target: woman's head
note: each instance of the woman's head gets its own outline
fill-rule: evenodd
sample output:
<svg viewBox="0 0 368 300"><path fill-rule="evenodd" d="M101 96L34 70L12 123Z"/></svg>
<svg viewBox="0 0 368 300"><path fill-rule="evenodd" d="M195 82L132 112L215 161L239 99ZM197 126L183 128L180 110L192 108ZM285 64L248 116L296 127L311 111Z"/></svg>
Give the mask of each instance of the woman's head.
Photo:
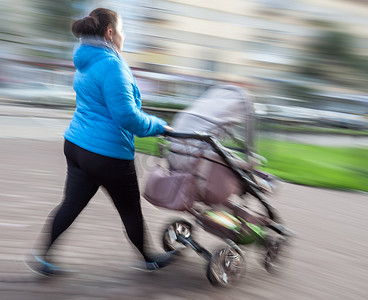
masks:
<svg viewBox="0 0 368 300"><path fill-rule="evenodd" d="M122 51L124 39L124 34L122 28L122 21L120 16L115 12L111 10L103 8L98 8L94 10L87 16L72 23L72 32L76 37L80 37L84 35L95 35L106 38L109 41L120 51Z"/></svg>

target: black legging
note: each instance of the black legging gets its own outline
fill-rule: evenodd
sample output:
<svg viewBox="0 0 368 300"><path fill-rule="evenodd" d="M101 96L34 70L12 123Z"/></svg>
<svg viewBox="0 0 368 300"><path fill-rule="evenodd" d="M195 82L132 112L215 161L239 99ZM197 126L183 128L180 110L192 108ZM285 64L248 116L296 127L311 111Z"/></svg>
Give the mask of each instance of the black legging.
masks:
<svg viewBox="0 0 368 300"><path fill-rule="evenodd" d="M144 244L144 227L142 213L140 203L140 196L134 161L117 159L96 154L83 149L72 143L66 140L64 144L64 152L67 162L67 176L63 200L61 204L55 208L56 212L51 222L50 238L46 245L46 255L48 251L57 238L69 227L95 194L100 186L104 187L110 195L115 206L125 226L128 237L141 254L145 257Z"/></svg>

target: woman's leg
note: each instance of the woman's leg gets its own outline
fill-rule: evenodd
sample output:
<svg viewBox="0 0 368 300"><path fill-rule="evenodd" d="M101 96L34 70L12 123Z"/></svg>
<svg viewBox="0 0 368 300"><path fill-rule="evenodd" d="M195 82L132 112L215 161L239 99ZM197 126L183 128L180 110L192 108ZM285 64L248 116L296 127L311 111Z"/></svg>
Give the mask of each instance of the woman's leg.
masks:
<svg viewBox="0 0 368 300"><path fill-rule="evenodd" d="M115 163L115 168L111 168L111 174L115 174L108 181L102 184L106 189L110 195L116 208L118 211L126 229L127 234L130 240L139 251L145 260L141 265L136 267L137 269L151 270L155 270L166 266L170 264L176 251L154 255L148 253L147 244L147 237L145 236L144 225L140 202L140 197L137 178L134 163L134 161L122 161L119 163Z"/></svg>
<svg viewBox="0 0 368 300"><path fill-rule="evenodd" d="M100 184L108 191L125 227L128 237L141 254L145 257L144 240L144 227L142 213L140 203L140 196L134 161L111 158L93 153L85 150L67 141L66 142L65 152L69 161L68 170L69 168L74 176L68 176L70 183L67 187L66 199L64 207L56 218L65 219L64 210L66 210L68 216L66 221L58 223L53 229L52 239L57 237L60 232L73 220L84 207L96 191ZM70 213L70 206L73 206L72 213ZM80 191L81 186L84 188Z"/></svg>
<svg viewBox="0 0 368 300"><path fill-rule="evenodd" d="M120 215L120 217L124 224L127 233L130 240L142 255L145 261L141 266L137 266L138 269L151 270L156 270L164 267L171 263L175 251L153 255L148 252L147 245L147 238L144 229L144 224L142 214L137 176L134 165L134 161L127 161L121 160L119 161L115 161L113 165L110 166L109 176L105 177L109 179L103 182L102 185L110 195L114 204Z"/></svg>
<svg viewBox="0 0 368 300"><path fill-rule="evenodd" d="M145 241L144 225L140 202L140 193L134 163L134 161L121 161L120 166L116 166L116 175L110 174L110 179L106 182L103 185L111 197L125 227L128 237L133 244L144 257L146 257Z"/></svg>
<svg viewBox="0 0 368 300"><path fill-rule="evenodd" d="M79 167L73 158L76 155L65 145L65 154L67 158L67 175L64 192L64 198L61 204L54 209L50 216L50 221L46 226L46 230L48 234L48 238L45 245L44 254L46 255L49 250L58 237L70 226L85 207L98 190L99 186L86 172L79 168Z"/></svg>

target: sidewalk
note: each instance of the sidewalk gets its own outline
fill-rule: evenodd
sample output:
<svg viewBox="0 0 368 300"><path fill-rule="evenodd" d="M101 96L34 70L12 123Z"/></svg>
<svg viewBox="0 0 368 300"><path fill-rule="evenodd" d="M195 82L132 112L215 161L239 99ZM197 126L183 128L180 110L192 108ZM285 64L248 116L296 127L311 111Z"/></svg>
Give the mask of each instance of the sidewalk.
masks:
<svg viewBox="0 0 368 300"><path fill-rule="evenodd" d="M25 105L21 102L19 103L14 100L9 100L0 98L0 116L7 116L30 117L54 118L61 119L70 119L73 114L73 110L64 110L52 108L43 108L38 106L30 105Z"/></svg>
<svg viewBox="0 0 368 300"><path fill-rule="evenodd" d="M19 105L0 100L0 138L9 138L41 140L52 140L54 141L63 140L63 134L68 125L73 115L73 111L45 108L30 106Z"/></svg>

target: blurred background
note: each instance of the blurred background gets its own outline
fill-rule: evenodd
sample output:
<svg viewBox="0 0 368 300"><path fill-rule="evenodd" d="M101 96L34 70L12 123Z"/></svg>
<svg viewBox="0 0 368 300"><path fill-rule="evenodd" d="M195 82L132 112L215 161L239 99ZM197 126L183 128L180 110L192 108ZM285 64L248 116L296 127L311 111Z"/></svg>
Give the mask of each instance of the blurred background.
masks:
<svg viewBox="0 0 368 300"><path fill-rule="evenodd" d="M140 299L190 299L247 299L367 299L368 241L367 225L368 158L368 0L109 0L0 0L0 200L0 299ZM70 278L38 283L25 276L24 254L29 252L48 213L60 201L65 177L65 163L62 149L63 133L70 121L75 105L75 95L72 85L75 70L72 60L73 50L79 43L70 30L72 21L85 16L97 6L116 10L123 18L126 37L123 54L136 77L142 96L144 110L170 121L175 113L194 102L210 86L223 83L240 86L248 90L254 103L257 133L255 142L256 152L267 159L260 168L294 184L285 184L273 200L289 227L297 233L290 252L291 263L279 275L269 276L262 272L257 256L251 256L246 281L235 289L212 289L204 275L204 265L194 253L181 257L184 261L154 276L146 276L128 271L133 254L128 244L121 244L121 222L102 192L96 195L102 201L92 201L64 245L60 245L60 261L78 272ZM141 201L155 242L160 243L164 219L177 219L177 212L159 211L146 201ZM136 161L140 184L144 182L158 159L151 156L137 155ZM149 154L157 154L157 137L136 138L136 150ZM210 249L218 240L196 231ZM302 185L322 188L309 188Z"/></svg>
<svg viewBox="0 0 368 300"><path fill-rule="evenodd" d="M358 166L352 167L352 162L345 159L343 169L351 168L362 182L361 186L368 186L367 168L359 166L366 159L368 143L368 30L368 0L362 0L232 0L216 2L208 0L140 0L108 1L64 0L58 1L36 0L31 1L19 0L8 1L0 0L1 5L0 32L1 48L0 57L0 97L3 102L39 105L73 110L76 101L72 85L74 70L72 59L73 48L79 43L70 30L72 20L86 16L95 7L112 8L123 17L126 36L124 55L137 79L142 94L144 109L169 119L171 114L195 101L209 86L220 83L235 84L248 89L254 97L254 104L260 135L287 142L307 142L321 146L349 146L359 149L359 155L352 151L348 156L357 159ZM275 146L263 145L264 153L269 157L276 153ZM278 175L285 177L278 167L268 167ZM315 152L314 161L319 159L319 152Z"/></svg>

